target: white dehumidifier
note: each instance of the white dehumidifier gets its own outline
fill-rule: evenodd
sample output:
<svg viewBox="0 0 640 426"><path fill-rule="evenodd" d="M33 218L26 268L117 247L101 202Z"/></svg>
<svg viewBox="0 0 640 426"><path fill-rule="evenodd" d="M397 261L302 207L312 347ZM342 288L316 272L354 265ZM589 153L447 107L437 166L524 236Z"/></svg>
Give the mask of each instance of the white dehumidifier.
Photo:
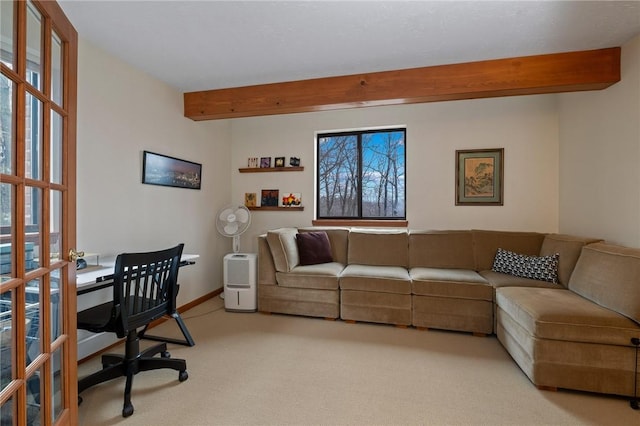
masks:
<svg viewBox="0 0 640 426"><path fill-rule="evenodd" d="M241 253L229 253L224 258L223 270L224 292L224 302L226 311L237 312L253 312L257 311L256 273L257 255L252 253L245 254Z"/></svg>

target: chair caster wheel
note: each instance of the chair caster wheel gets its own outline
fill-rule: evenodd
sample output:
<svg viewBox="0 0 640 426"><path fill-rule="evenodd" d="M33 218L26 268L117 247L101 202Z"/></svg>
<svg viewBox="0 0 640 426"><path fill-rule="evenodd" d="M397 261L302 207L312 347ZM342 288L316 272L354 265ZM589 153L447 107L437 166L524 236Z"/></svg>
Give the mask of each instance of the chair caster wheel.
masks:
<svg viewBox="0 0 640 426"><path fill-rule="evenodd" d="M129 405L125 405L122 411L122 416L126 418L132 415L134 411L134 408L132 404L127 404Z"/></svg>
<svg viewBox="0 0 640 426"><path fill-rule="evenodd" d="M188 374L186 370L179 372L179 381L182 382L186 381L188 378Z"/></svg>
<svg viewBox="0 0 640 426"><path fill-rule="evenodd" d="M161 357L162 358L170 358L170 352L166 351L164 351L160 353Z"/></svg>

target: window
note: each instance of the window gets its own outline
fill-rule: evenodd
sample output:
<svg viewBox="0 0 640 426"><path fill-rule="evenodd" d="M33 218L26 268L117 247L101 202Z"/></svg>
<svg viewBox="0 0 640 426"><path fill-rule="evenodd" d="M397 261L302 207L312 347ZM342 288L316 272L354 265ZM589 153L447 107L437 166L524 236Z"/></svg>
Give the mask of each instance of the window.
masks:
<svg viewBox="0 0 640 426"><path fill-rule="evenodd" d="M317 178L316 197L317 219L391 220L390 219L404 220L406 216L405 190L405 153L406 129L397 129L371 130L317 134Z"/></svg>

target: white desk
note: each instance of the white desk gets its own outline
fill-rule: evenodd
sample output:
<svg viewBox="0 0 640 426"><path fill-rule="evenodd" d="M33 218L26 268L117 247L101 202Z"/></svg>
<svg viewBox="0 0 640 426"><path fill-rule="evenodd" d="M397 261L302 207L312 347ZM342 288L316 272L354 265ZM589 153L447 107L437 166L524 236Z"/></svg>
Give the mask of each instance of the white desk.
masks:
<svg viewBox="0 0 640 426"><path fill-rule="evenodd" d="M78 311L112 300L111 282L115 264L115 257L101 259L101 265L88 267L76 272L76 284L78 299L77 305ZM83 330L78 330L78 360L83 359L115 343L119 340L114 333L93 333ZM190 347L194 344L178 313L174 316L187 340L183 343L176 341L174 343L188 344ZM199 255L195 254L183 254L181 258L181 266L194 264ZM156 340L161 339L156 336L144 335L145 338ZM167 341L172 341L175 339L163 339Z"/></svg>

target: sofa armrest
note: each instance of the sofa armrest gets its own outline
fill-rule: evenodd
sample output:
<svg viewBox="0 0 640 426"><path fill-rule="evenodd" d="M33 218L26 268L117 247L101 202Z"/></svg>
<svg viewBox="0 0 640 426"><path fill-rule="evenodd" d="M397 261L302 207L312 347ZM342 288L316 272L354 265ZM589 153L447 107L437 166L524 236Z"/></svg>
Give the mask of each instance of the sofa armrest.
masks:
<svg viewBox="0 0 640 426"><path fill-rule="evenodd" d="M265 235L258 236L258 285L277 285L276 276L276 271L273 257Z"/></svg>

